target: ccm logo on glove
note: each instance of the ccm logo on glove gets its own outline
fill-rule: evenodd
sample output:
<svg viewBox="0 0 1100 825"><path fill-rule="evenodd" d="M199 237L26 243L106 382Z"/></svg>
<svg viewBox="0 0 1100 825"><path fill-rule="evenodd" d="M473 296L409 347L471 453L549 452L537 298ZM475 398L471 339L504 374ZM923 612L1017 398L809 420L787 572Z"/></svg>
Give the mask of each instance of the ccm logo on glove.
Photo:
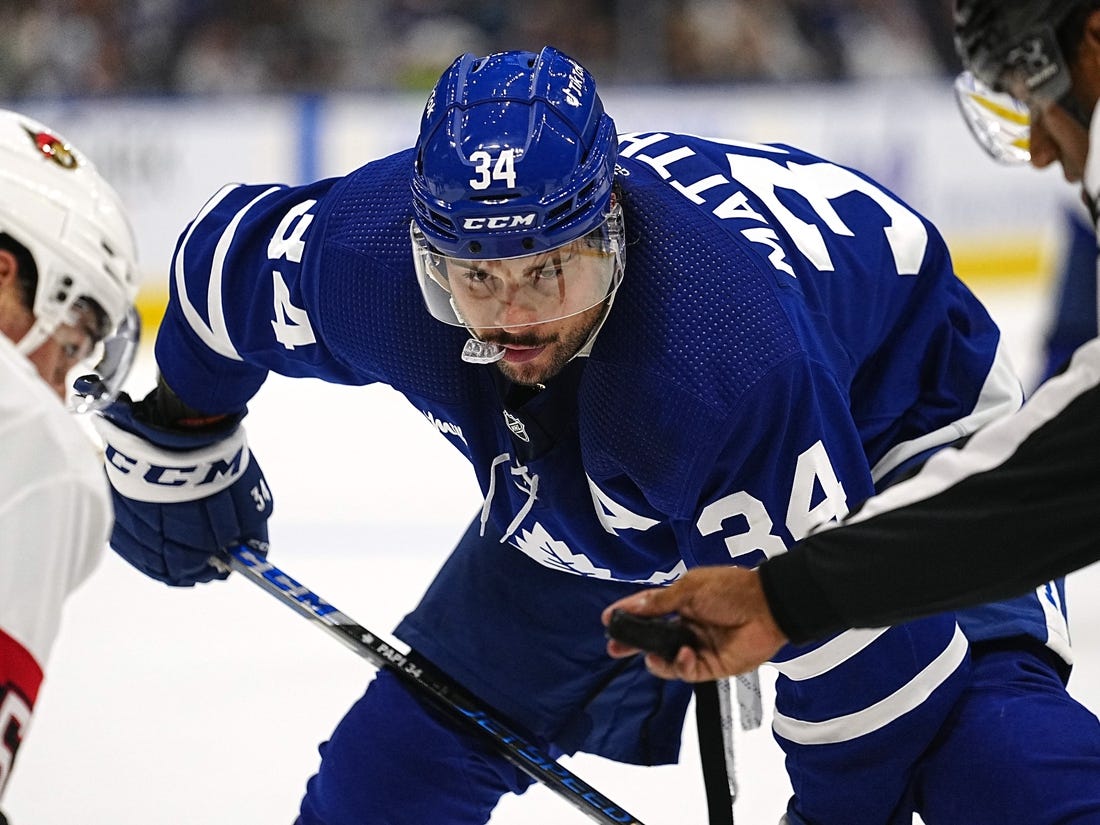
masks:
<svg viewBox="0 0 1100 825"><path fill-rule="evenodd" d="M209 446L187 451L162 449L135 435L112 425L110 421L100 418L95 420L96 426L107 442L105 467L111 484L119 493L133 500L155 503L166 503L199 499L225 490L244 474L252 458L246 442L244 428L239 428L229 436Z"/></svg>

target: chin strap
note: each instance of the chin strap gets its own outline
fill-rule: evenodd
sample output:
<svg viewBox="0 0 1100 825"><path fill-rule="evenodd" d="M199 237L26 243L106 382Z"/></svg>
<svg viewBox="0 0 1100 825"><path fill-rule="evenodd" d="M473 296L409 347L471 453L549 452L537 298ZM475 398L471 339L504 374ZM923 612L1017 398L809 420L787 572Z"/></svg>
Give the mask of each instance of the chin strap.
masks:
<svg viewBox="0 0 1100 825"><path fill-rule="evenodd" d="M42 318L36 317L31 327L15 345L18 352L28 357L46 341L47 341L57 325L48 326Z"/></svg>

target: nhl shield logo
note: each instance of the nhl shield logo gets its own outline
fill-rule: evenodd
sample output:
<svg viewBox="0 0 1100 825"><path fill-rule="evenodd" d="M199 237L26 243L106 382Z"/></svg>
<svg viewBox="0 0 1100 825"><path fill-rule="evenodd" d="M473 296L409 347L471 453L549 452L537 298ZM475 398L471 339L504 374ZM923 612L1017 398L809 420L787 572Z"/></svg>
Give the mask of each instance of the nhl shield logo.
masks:
<svg viewBox="0 0 1100 825"><path fill-rule="evenodd" d="M506 427L518 438L525 442L530 442L525 426L521 419L511 413L507 410L503 411Z"/></svg>

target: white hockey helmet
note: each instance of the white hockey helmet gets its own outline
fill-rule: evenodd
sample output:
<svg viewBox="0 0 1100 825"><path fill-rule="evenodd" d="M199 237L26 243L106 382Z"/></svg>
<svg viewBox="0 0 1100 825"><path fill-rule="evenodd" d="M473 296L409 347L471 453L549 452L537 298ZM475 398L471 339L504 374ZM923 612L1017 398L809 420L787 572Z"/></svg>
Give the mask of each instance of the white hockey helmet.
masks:
<svg viewBox="0 0 1100 825"><path fill-rule="evenodd" d="M132 363L140 326L133 302L137 290L135 239L120 198L83 154L52 130L29 117L0 108L0 233L5 233L27 248L37 267L38 278L31 310L36 319L33 328L16 344L23 353L32 352L69 318L76 302L93 303L102 313L103 328L99 330L103 357L95 366L100 382L91 405L100 406L114 398Z"/></svg>

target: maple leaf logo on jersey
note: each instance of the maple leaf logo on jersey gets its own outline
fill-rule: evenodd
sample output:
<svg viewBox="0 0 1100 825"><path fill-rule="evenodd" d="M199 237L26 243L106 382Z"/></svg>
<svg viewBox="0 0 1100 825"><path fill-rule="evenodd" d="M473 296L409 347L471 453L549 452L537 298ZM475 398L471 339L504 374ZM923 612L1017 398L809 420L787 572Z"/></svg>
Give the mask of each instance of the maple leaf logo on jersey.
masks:
<svg viewBox="0 0 1100 825"><path fill-rule="evenodd" d="M75 169L79 164L75 154L65 142L48 132L34 131L24 126L24 130L34 143L38 151L47 158L65 169Z"/></svg>

